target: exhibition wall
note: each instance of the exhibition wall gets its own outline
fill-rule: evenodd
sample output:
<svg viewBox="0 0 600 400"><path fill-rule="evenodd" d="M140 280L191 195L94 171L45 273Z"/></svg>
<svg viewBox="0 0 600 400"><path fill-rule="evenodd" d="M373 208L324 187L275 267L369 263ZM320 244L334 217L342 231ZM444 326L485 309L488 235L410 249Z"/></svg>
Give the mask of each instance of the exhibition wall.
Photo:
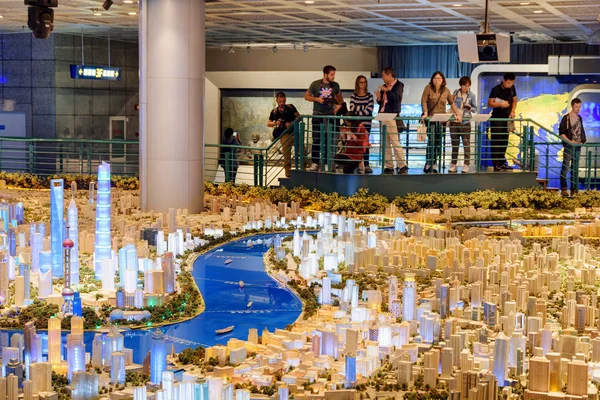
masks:
<svg viewBox="0 0 600 400"><path fill-rule="evenodd" d="M135 139L135 135L138 130L138 113L135 109L138 99L138 47L136 43L110 41L110 65L122 68L122 76L120 81L95 81L70 79L70 64L82 64L82 40L80 36L53 34L46 40L37 40L29 33L0 35L0 108L6 112L23 112L26 116L26 131L28 137L51 138L84 138L109 139L109 116L128 117L127 130L128 138ZM83 58L86 64L108 66L108 40L83 37Z"/></svg>

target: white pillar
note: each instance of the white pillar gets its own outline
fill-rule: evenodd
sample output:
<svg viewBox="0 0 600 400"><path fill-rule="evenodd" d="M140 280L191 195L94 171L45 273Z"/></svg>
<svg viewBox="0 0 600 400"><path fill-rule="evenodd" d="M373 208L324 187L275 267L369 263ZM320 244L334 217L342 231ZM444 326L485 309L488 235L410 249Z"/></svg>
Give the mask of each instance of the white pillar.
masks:
<svg viewBox="0 0 600 400"><path fill-rule="evenodd" d="M140 86L140 191L142 209L165 212L170 208L186 208L192 213L203 211L204 107L205 54L205 1L193 0L141 0L139 8Z"/></svg>

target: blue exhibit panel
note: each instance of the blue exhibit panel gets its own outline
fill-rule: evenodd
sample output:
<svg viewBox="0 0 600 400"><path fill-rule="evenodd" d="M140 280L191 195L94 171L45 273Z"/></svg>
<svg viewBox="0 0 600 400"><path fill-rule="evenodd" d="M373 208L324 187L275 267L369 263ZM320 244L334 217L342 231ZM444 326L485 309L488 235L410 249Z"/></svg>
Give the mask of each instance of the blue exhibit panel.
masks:
<svg viewBox="0 0 600 400"><path fill-rule="evenodd" d="M111 80L115 81L121 79L121 68L115 67L102 66L82 65L70 65L71 71L71 78L74 79L106 80Z"/></svg>

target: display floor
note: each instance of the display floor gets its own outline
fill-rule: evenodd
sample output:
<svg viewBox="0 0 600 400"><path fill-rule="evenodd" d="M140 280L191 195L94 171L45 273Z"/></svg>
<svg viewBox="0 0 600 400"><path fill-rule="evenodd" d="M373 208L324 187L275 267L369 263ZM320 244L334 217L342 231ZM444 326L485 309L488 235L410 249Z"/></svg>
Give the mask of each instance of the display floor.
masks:
<svg viewBox="0 0 600 400"><path fill-rule="evenodd" d="M259 337L265 327L272 332L277 328L284 328L295 321L301 313L302 303L290 289L283 287L266 273L262 255L270 249L263 240L275 237L275 233L270 235L259 235L235 241L216 248L197 258L193 268L193 276L203 296L206 307L203 313L188 321L160 328L167 336L167 347L170 351L172 343L176 352L180 352L186 348L224 344L231 338L248 340L248 329L253 328L258 329ZM125 348L134 349L132 362L141 364L150 348L153 328L148 330L123 331ZM84 339L87 353L92 351L92 341L97 331L84 332ZM226 328L234 324L234 330L226 334L216 335L215 330ZM43 352L47 354L47 331L38 331L43 337ZM22 330L1 330L11 336L15 333L22 333ZM68 331L63 331L62 340L65 345ZM247 240L263 242L248 246ZM242 280L244 288L239 287ZM229 259L230 263L224 264ZM251 307L247 306L252 301Z"/></svg>

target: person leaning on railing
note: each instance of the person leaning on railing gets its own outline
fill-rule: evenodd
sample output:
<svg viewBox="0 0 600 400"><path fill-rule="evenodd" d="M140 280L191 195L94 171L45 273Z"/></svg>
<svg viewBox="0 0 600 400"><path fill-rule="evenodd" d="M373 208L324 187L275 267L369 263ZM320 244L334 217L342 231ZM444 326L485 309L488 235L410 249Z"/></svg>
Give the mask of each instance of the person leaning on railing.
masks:
<svg viewBox="0 0 600 400"><path fill-rule="evenodd" d="M364 154L369 146L369 134L362 123L357 120L345 120L344 124L340 127L341 141L341 149L336 155L334 160L338 165L342 166L344 174L351 174L355 172L361 173L365 173ZM347 116L355 116L355 113L348 113Z"/></svg>
<svg viewBox="0 0 600 400"><path fill-rule="evenodd" d="M446 86L446 80L444 74L437 70L432 76L428 85L425 87L422 95L421 104L423 112L422 119L431 118L434 114L445 114L449 103L455 115L455 120L460 123L462 120L462 113L460 113L454 102L454 97L450 91ZM428 138L426 154L426 163L423 171L427 174L430 173L438 173L437 159L438 160L444 126L437 122L432 123L428 122Z"/></svg>
<svg viewBox="0 0 600 400"><path fill-rule="evenodd" d="M285 175L288 179L291 175L291 150L294 142L293 131L287 130L299 115L299 113L293 104L286 104L286 96L284 92L278 92L276 95L277 106L271 111L267 125L273 129L273 140L280 138L281 147L283 152Z"/></svg>
<svg viewBox="0 0 600 400"><path fill-rule="evenodd" d="M367 90L368 82L366 77L360 74L356 79L354 92L351 96L350 103L350 107L349 111L354 113L357 116L362 116L371 117L374 109L374 102L373 95ZM364 159L365 173L373 173L372 169L369 165L369 149L367 148L364 154ZM372 125L371 120L363 120L364 121L360 121L370 135Z"/></svg>
<svg viewBox="0 0 600 400"><path fill-rule="evenodd" d="M235 183L235 181L239 164L237 156L237 148L229 147L230 146L237 146L241 145L238 135L232 128L227 128L224 132L221 141L222 146L220 152L219 163L225 172L225 182L231 182Z"/></svg>
<svg viewBox="0 0 600 400"><path fill-rule="evenodd" d="M468 173L470 162L470 144L471 128L470 119L472 115L477 109L477 103L475 95L470 91L471 83L470 77L465 76L459 79L460 88L454 92L456 106L462 114L462 122L453 121L450 125L450 133L452 146L451 163L448 172L453 173L457 173L457 164L460 141L462 140L464 156L462 173Z"/></svg>
<svg viewBox="0 0 600 400"><path fill-rule="evenodd" d="M571 111L562 117L559 127L559 133L563 141L563 161L560 175L561 191L563 196L568 196L567 174L570 170L571 177L570 181L571 185L571 194L577 193L578 187L577 177L578 175L578 164L580 153L580 145L587 142L586 136L582 118L579 114L582 106L582 102L578 97L571 100Z"/></svg>

